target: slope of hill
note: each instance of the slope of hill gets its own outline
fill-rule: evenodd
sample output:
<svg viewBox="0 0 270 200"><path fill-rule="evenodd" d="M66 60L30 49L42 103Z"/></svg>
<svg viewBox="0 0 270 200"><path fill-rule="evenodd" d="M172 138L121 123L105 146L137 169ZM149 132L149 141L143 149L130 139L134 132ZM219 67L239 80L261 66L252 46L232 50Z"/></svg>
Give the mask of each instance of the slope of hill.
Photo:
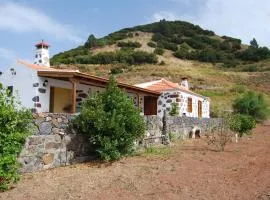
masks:
<svg viewBox="0 0 270 200"><path fill-rule="evenodd" d="M211 97L212 101L212 109L216 115L219 110L230 109L231 101L238 95L249 89L263 92L268 95L270 94L270 53L267 47L259 47L255 39L250 46L241 44L241 40L225 36L221 37L216 35L212 31L204 30L198 26L185 22L177 21L173 22L161 21L156 23L124 29L99 39L90 35L84 46L79 47L56 55L51 60L52 64L62 68L77 68L85 72L99 76L107 77L111 73L116 74L118 80L133 84L158 79L163 77L177 82L184 76L189 77L192 85L192 89L199 93Z"/></svg>

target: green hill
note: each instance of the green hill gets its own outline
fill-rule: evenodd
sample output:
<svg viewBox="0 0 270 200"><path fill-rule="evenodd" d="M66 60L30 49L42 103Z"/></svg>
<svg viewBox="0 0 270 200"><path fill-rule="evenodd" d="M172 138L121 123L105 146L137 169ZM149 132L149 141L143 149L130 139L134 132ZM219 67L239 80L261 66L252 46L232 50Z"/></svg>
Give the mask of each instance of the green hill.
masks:
<svg viewBox="0 0 270 200"><path fill-rule="evenodd" d="M231 101L237 96L248 90L253 90L258 91L270 96L270 56L269 49L265 47L260 47L254 39L249 46L242 43L240 39L233 38L226 36L219 37L213 32L208 30L204 30L200 27L187 22L178 21L172 22L164 21L121 30L99 39L91 34L84 45L56 55L51 60L52 65L61 68L75 68L87 73L103 77L107 77L111 74L115 74L118 80L126 83L133 84L164 78L177 82L183 77L189 77L192 90L212 98L211 104L214 115L220 110L231 109Z"/></svg>
<svg viewBox="0 0 270 200"><path fill-rule="evenodd" d="M162 20L162 21L146 25L138 26L131 28L127 28L111 34L102 38L97 39L94 35L90 35L84 45L66 52L55 55L51 60L52 64L106 64L121 63L130 65L147 63L154 64L158 63L157 55L162 55L165 50L169 50L175 58L193 60L203 62L222 63L222 67L229 68L233 68L241 64L246 64L246 62L257 62L270 57L270 52L268 48L264 47L259 47L255 39L251 46L243 45L240 39L225 36L219 37L213 31L205 30L198 26L187 22L177 21L168 21ZM140 32L153 34L147 44L150 47L155 49L151 52L140 50L142 45L139 41L134 42L133 39L140 36ZM115 45L118 47L115 51L105 51L95 54L95 49Z"/></svg>

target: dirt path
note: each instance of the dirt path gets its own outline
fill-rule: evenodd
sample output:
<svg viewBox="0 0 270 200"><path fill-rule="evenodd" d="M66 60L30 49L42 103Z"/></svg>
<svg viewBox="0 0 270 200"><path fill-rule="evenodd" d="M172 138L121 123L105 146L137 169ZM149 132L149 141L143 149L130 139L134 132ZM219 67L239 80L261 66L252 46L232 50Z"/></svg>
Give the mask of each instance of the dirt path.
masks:
<svg viewBox="0 0 270 200"><path fill-rule="evenodd" d="M246 137L238 144L229 144L225 152L215 152L201 140L188 141L183 144L179 143L170 149L166 149L161 151L155 155L151 154L124 159L109 166L97 165L91 163L71 166L25 175L13 190L0 194L0 199L11 200L49 200L53 199L57 200L80 199L100 199L104 200L111 199L176 199L225 200L252 199L266 200L270 200L270 126L260 126L255 130L256 134L251 137Z"/></svg>

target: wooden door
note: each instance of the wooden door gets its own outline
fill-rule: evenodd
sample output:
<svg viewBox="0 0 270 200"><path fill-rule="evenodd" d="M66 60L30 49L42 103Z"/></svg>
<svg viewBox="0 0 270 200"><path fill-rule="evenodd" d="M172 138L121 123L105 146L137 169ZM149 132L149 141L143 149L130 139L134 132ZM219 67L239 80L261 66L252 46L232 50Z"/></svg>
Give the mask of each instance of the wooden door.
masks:
<svg viewBox="0 0 270 200"><path fill-rule="evenodd" d="M200 101L198 101L198 117L201 118L202 116L202 102Z"/></svg>
<svg viewBox="0 0 270 200"><path fill-rule="evenodd" d="M157 115L157 98L155 97L149 96L145 96L144 99L144 115Z"/></svg>

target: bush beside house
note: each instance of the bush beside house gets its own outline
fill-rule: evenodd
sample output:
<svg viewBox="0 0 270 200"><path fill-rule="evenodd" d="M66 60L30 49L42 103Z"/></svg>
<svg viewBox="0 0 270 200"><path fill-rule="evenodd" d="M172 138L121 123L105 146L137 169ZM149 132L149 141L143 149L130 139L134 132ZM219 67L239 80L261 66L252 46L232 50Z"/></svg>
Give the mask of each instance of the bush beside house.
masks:
<svg viewBox="0 0 270 200"><path fill-rule="evenodd" d="M133 101L120 89L119 89L115 80L112 76L104 93L100 93L88 98L83 104L81 112L74 121L74 125L78 132L83 133L88 135L90 144L99 158L106 161L117 160L124 156L131 154L134 149L134 144L135 140L144 136L145 130L145 125L144 120L139 111L134 105Z"/></svg>
<svg viewBox="0 0 270 200"><path fill-rule="evenodd" d="M26 138L29 134L29 125L31 124L32 118L30 111L23 109L19 109L19 104L15 100L10 91L3 88L0 83L0 191L8 189L11 184L19 180L18 170L20 166L17 158L24 144Z"/></svg>

